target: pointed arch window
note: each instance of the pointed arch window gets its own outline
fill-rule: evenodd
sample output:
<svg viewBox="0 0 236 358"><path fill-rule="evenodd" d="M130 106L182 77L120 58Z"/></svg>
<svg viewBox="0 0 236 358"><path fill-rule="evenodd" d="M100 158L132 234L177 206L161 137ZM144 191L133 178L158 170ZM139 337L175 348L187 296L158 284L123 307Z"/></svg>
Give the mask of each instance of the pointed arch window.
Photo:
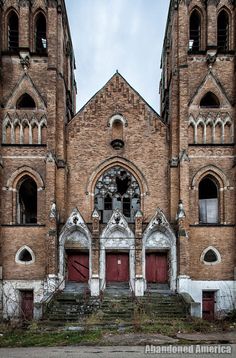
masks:
<svg viewBox="0 0 236 358"><path fill-rule="evenodd" d="M228 13L224 10L222 10L219 14L217 20L217 41L218 51L221 52L227 52L229 49L229 18Z"/></svg>
<svg viewBox="0 0 236 358"><path fill-rule="evenodd" d="M17 220L18 224L36 224L37 222L37 186L34 180L29 176L24 176L21 180L18 186L17 195Z"/></svg>
<svg viewBox="0 0 236 358"><path fill-rule="evenodd" d="M35 262L35 256L32 250L27 246L22 246L17 252L15 258L16 263L27 265L31 264L31 263Z"/></svg>
<svg viewBox="0 0 236 358"><path fill-rule="evenodd" d="M140 190L139 185L135 177L129 172L125 169L119 166L115 166L104 173L98 180L95 187L95 208L99 211L101 219L104 223L108 222L112 214L112 210L119 209L123 213L126 218L128 222L134 222L134 217L137 211L140 210Z"/></svg>
<svg viewBox="0 0 236 358"><path fill-rule="evenodd" d="M193 52L197 52L200 50L201 30L201 16L199 12L195 9L192 13L190 17L189 28L189 50L191 50Z"/></svg>
<svg viewBox="0 0 236 358"><path fill-rule="evenodd" d="M219 252L215 247L211 246L210 246L204 250L201 255L200 260L202 262L206 265L213 265L217 264L221 262L221 256Z"/></svg>
<svg viewBox="0 0 236 358"><path fill-rule="evenodd" d="M219 193L218 186L214 178L208 176L203 178L200 182L199 187L199 219L200 223L212 224L220 222L219 221L219 198L218 200Z"/></svg>
<svg viewBox="0 0 236 358"><path fill-rule="evenodd" d="M213 93L209 91L210 92L207 92L201 100L200 103L200 107L203 108L219 108L220 106L220 102L217 96Z"/></svg>
<svg viewBox="0 0 236 358"><path fill-rule="evenodd" d="M17 14L13 10L9 13L8 18L8 49L11 51L16 51L19 47L19 20Z"/></svg>
<svg viewBox="0 0 236 358"><path fill-rule="evenodd" d="M26 93L19 98L16 104L16 108L20 110L22 109L27 110L32 110L36 108L36 106L35 102L31 96Z"/></svg>
<svg viewBox="0 0 236 358"><path fill-rule="evenodd" d="M44 15L40 12L37 16L36 18L35 25L35 48L37 53L41 53L42 54L47 52L47 38L46 23L46 19Z"/></svg>

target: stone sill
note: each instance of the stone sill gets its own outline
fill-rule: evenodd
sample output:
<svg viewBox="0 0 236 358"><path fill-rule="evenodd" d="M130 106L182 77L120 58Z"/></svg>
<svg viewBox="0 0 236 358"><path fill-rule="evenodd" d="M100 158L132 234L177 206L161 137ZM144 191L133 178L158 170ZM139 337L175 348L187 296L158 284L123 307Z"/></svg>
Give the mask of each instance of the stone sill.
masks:
<svg viewBox="0 0 236 358"><path fill-rule="evenodd" d="M226 147L231 146L229 147L234 147L235 144L234 143L224 144L219 144L215 143L209 144L206 143L202 144L194 143L196 144L189 144L189 147L209 147L207 146L212 147L218 147L216 146L222 147Z"/></svg>
<svg viewBox="0 0 236 358"><path fill-rule="evenodd" d="M31 228L34 227L32 228L42 227L46 227L46 225L44 224L1 224L2 227L22 227L27 228L27 227Z"/></svg>

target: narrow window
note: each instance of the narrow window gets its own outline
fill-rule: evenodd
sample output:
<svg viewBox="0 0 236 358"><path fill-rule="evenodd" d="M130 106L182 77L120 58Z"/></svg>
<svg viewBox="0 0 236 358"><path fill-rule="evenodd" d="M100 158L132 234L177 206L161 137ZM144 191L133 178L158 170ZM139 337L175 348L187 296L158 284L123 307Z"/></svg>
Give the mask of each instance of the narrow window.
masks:
<svg viewBox="0 0 236 358"><path fill-rule="evenodd" d="M200 103L200 107L203 108L218 108L220 107L220 103L218 98L215 94L211 92L207 92L201 100Z"/></svg>
<svg viewBox="0 0 236 358"><path fill-rule="evenodd" d="M207 177L202 179L199 185L199 219L200 223L206 223L210 224L213 223L218 223L219 220L218 215L218 188L214 181L209 177Z"/></svg>
<svg viewBox="0 0 236 358"><path fill-rule="evenodd" d="M200 50L200 45L201 27L201 18L199 12L196 10L194 10L191 15L190 18L189 38L189 49L194 52L196 52Z"/></svg>
<svg viewBox="0 0 236 358"><path fill-rule="evenodd" d="M36 52L39 53L45 53L47 50L47 45L46 26L46 21L45 16L41 13L39 13L36 19L35 28L35 42Z"/></svg>
<svg viewBox="0 0 236 358"><path fill-rule="evenodd" d="M110 195L106 195L104 199L104 210L112 210L112 197L111 199Z"/></svg>
<svg viewBox="0 0 236 358"><path fill-rule="evenodd" d="M218 16L217 23L217 41L218 51L221 52L227 52L229 49L229 17L226 11L224 10L222 10Z"/></svg>
<svg viewBox="0 0 236 358"><path fill-rule="evenodd" d="M18 223L21 224L33 224L37 223L37 186L34 180L28 176L27 176L25 177L24 177L19 186L18 193Z"/></svg>
<svg viewBox="0 0 236 358"><path fill-rule="evenodd" d="M30 110L35 109L36 106L34 101L32 97L26 93L25 94L21 96L17 102L16 107L16 108L20 110L22 109L26 110Z"/></svg>
<svg viewBox="0 0 236 358"><path fill-rule="evenodd" d="M15 51L18 49L19 45L19 22L17 14L13 11L11 11L8 17L8 49L11 51Z"/></svg>
<svg viewBox="0 0 236 358"><path fill-rule="evenodd" d="M123 200L123 213L125 217L130 218L131 214L131 201L129 197L124 197Z"/></svg>
<svg viewBox="0 0 236 358"><path fill-rule="evenodd" d="M123 136L123 123L119 120L115 120L113 124L112 125L112 139L111 143L112 147L116 150L122 149L124 145Z"/></svg>

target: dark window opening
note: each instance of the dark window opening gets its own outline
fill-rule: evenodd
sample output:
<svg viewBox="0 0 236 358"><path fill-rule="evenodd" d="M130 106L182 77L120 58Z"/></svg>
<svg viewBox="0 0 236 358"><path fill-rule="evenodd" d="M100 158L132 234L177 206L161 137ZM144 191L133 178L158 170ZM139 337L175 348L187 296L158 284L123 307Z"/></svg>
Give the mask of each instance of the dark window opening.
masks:
<svg viewBox="0 0 236 358"><path fill-rule="evenodd" d="M189 41L189 49L196 52L200 50L200 45L201 27L201 19L200 15L197 10L194 10L191 15L190 18Z"/></svg>
<svg viewBox="0 0 236 358"><path fill-rule="evenodd" d="M204 261L210 263L216 262L217 260L217 256L215 252L211 249L209 250L208 250L204 256Z"/></svg>
<svg viewBox="0 0 236 358"><path fill-rule="evenodd" d="M24 262L28 262L32 261L32 256L30 252L26 249L22 250L19 256L19 260Z"/></svg>
<svg viewBox="0 0 236 358"><path fill-rule="evenodd" d="M13 11L9 14L8 21L8 49L11 51L15 51L18 49L19 45L19 22L18 17L14 11Z"/></svg>
<svg viewBox="0 0 236 358"><path fill-rule="evenodd" d="M207 177L203 179L202 180L199 185L199 221L202 223L218 223L218 190L217 186L211 178Z"/></svg>
<svg viewBox="0 0 236 358"><path fill-rule="evenodd" d="M203 98L202 98L200 103L200 107L205 108L218 108L220 107L220 103L218 98L214 93L210 92L207 92Z"/></svg>
<svg viewBox="0 0 236 358"><path fill-rule="evenodd" d="M30 95L26 94L25 94L21 96L16 105L16 108L19 109L35 109L36 106L34 101L32 97Z"/></svg>
<svg viewBox="0 0 236 358"><path fill-rule="evenodd" d="M127 175L126 171L121 171L119 176L116 177L117 191L120 195L124 195L127 191L130 184L130 179Z"/></svg>
<svg viewBox="0 0 236 358"><path fill-rule="evenodd" d="M112 199L108 194L104 199L104 210L112 210Z"/></svg>
<svg viewBox="0 0 236 358"><path fill-rule="evenodd" d="M18 223L23 224L33 224L37 223L37 186L33 179L29 178L31 177L26 177L21 183L20 188L19 186L18 201Z"/></svg>
<svg viewBox="0 0 236 358"><path fill-rule="evenodd" d="M220 12L220 13L217 20L217 41L218 51L221 52L227 52L229 49L229 18L227 13L224 10Z"/></svg>
<svg viewBox="0 0 236 358"><path fill-rule="evenodd" d="M37 17L36 21L35 30L36 53L45 53L47 50L47 45L46 26L46 21L45 17L41 12Z"/></svg>

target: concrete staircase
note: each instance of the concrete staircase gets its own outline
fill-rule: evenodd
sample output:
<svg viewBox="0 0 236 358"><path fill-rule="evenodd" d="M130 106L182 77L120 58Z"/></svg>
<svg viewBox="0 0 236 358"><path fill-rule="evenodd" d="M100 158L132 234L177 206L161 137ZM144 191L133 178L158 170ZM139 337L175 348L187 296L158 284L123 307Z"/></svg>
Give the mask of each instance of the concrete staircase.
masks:
<svg viewBox="0 0 236 358"><path fill-rule="evenodd" d="M95 325L111 325L124 324L131 325L135 322L145 320L149 320L153 321L163 319L168 320L179 319L183 319L187 317L189 312L189 308L184 302L179 295L167 294L155 292L150 292L143 297L134 298L128 288L116 289L108 286L103 296L99 298L90 297L89 292L83 294L79 293L65 292L57 293L46 307L44 318L51 321L59 321L64 322L69 321L79 322L84 325L87 321Z"/></svg>

